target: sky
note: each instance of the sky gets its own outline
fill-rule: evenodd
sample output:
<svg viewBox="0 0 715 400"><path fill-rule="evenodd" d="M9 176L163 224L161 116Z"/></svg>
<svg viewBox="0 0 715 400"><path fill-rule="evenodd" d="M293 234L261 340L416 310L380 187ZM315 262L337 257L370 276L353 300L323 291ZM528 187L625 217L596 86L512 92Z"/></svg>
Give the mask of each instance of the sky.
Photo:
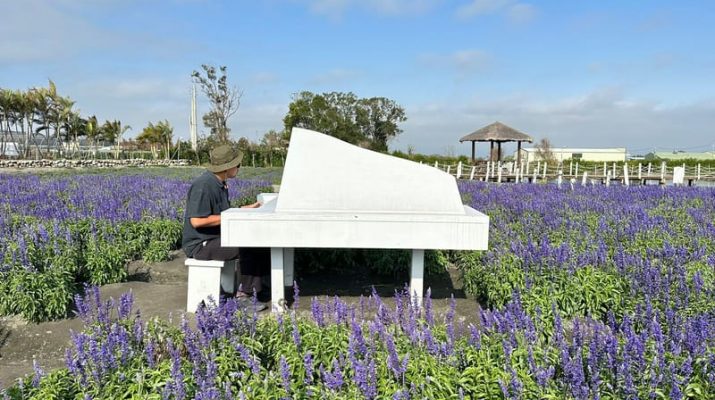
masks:
<svg viewBox="0 0 715 400"><path fill-rule="evenodd" d="M283 129L282 121L295 94L305 90L315 92L352 92L361 97L388 97L404 108L408 119L399 125L403 132L388 144L390 149L444 155L470 154L470 143L459 143L460 138L497 120L541 140L547 137L554 147L625 147L633 155L656 151L715 151L715 1L649 1L390 0L0 0L0 88L23 90L56 82L59 93L72 99L83 116L95 115L101 120L119 120L133 128L124 137L135 137L149 122L170 121L176 138L189 139L191 73L205 64L227 67L228 82L243 92L239 111L230 119L231 137L258 141L269 129ZM207 99L198 93L199 120L209 106ZM477 155L487 155L488 144L477 144ZM505 151L515 151L515 145L506 145ZM199 125L200 134L209 131Z"/></svg>

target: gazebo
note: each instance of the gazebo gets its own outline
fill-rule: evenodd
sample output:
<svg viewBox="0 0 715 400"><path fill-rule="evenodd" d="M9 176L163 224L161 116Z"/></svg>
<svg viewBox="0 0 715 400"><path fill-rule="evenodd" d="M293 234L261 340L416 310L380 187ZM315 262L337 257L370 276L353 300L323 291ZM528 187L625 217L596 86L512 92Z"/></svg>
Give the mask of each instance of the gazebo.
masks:
<svg viewBox="0 0 715 400"><path fill-rule="evenodd" d="M526 142L530 143L534 140L528 135L515 129L501 123L497 121L474 132L459 139L460 143L467 141L472 141L472 154L471 159L473 164L475 161L475 142L490 142L490 153L489 160L494 162L493 155L494 143L496 142L498 147L497 156L497 161L501 161L501 145L505 142L517 142L517 164L520 164L520 157L521 143Z"/></svg>

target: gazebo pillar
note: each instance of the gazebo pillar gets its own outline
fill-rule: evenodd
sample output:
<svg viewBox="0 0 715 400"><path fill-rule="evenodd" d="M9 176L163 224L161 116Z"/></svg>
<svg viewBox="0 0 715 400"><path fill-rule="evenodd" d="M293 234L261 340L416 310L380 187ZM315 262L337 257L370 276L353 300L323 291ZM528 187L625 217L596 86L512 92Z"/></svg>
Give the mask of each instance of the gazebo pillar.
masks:
<svg viewBox="0 0 715 400"><path fill-rule="evenodd" d="M498 148L497 161L501 161L502 152L501 151L501 142L497 142L498 144Z"/></svg>
<svg viewBox="0 0 715 400"><path fill-rule="evenodd" d="M475 163L475 141L471 141L471 146L472 144L471 151L472 149L471 155L471 159L473 166Z"/></svg>
<svg viewBox="0 0 715 400"><path fill-rule="evenodd" d="M520 155L521 147L521 141L517 141L517 168L520 168L521 164L521 153Z"/></svg>
<svg viewBox="0 0 715 400"><path fill-rule="evenodd" d="M493 162L494 144L494 142L492 141L490 141L490 150L489 161L492 162Z"/></svg>

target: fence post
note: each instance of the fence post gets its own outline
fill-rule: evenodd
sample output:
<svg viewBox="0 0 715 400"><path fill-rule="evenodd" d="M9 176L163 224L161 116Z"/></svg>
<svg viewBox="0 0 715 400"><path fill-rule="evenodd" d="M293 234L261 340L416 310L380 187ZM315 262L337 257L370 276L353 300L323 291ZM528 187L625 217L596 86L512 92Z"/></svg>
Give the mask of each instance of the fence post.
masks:
<svg viewBox="0 0 715 400"><path fill-rule="evenodd" d="M575 168L575 172L574 176L578 176L579 174L579 164L577 161Z"/></svg>
<svg viewBox="0 0 715 400"><path fill-rule="evenodd" d="M638 176L639 182L642 178L642 166L640 162L638 165Z"/></svg>
<svg viewBox="0 0 715 400"><path fill-rule="evenodd" d="M557 184L558 188L561 188L563 177L563 170L559 169L558 171L557 180Z"/></svg>
<svg viewBox="0 0 715 400"><path fill-rule="evenodd" d="M664 181L665 177L666 169L666 162L662 162L661 167L661 175L660 177L661 181Z"/></svg>
<svg viewBox="0 0 715 400"><path fill-rule="evenodd" d="M438 161L435 161L434 166L435 168L439 169L439 166Z"/></svg>
<svg viewBox="0 0 715 400"><path fill-rule="evenodd" d="M501 183L502 179L502 172L501 163L499 160L497 168L497 182L500 183Z"/></svg>
<svg viewBox="0 0 715 400"><path fill-rule="evenodd" d="M701 178L701 165L702 164L698 163L697 168L697 180L700 180Z"/></svg>
<svg viewBox="0 0 715 400"><path fill-rule="evenodd" d="M606 175L606 179L605 183L606 187L609 187L610 185L611 176L611 172L609 170Z"/></svg>
<svg viewBox="0 0 715 400"><path fill-rule="evenodd" d="M488 182L490 177L490 161L487 161L486 165L485 178L485 182Z"/></svg>
<svg viewBox="0 0 715 400"><path fill-rule="evenodd" d="M647 169L647 174L649 178L652 172L652 165L649 161Z"/></svg>
<svg viewBox="0 0 715 400"><path fill-rule="evenodd" d="M617 177L616 164L614 161L612 164L612 178L616 179L615 178Z"/></svg>
<svg viewBox="0 0 715 400"><path fill-rule="evenodd" d="M470 180L473 180L474 179L475 169L477 167L473 166L472 165L470 176Z"/></svg>
<svg viewBox="0 0 715 400"><path fill-rule="evenodd" d="M463 162L459 161L457 166L456 179L460 179L460 178L462 174L462 163Z"/></svg>
<svg viewBox="0 0 715 400"><path fill-rule="evenodd" d="M604 175L602 176L606 177L607 175L607 163L605 162L603 162L603 173Z"/></svg>
<svg viewBox="0 0 715 400"><path fill-rule="evenodd" d="M581 184L583 186L585 186L587 181L587 172L585 171L584 170L582 179Z"/></svg>
<svg viewBox="0 0 715 400"><path fill-rule="evenodd" d="M452 165L447 165L446 173L449 174L450 174L451 166Z"/></svg>
<svg viewBox="0 0 715 400"><path fill-rule="evenodd" d="M547 163L545 162L544 161L543 170L542 179L544 179L545 181L546 177L547 167Z"/></svg>
<svg viewBox="0 0 715 400"><path fill-rule="evenodd" d="M624 184L627 186L629 186L629 178L628 163L624 164Z"/></svg>
<svg viewBox="0 0 715 400"><path fill-rule="evenodd" d="M573 174L573 160L571 160L570 163L569 176L572 176Z"/></svg>

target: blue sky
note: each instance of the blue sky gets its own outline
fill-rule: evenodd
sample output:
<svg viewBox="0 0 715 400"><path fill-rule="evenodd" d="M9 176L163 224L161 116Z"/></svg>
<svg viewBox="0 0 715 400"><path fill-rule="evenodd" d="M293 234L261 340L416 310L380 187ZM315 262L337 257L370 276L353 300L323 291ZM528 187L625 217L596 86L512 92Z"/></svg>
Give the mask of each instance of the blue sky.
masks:
<svg viewBox="0 0 715 400"><path fill-rule="evenodd" d="M84 116L95 114L101 119L118 119L134 128L126 136L136 136L148 123L168 119L177 137L187 139L192 71L204 63L228 66L229 81L244 91L240 108L231 121L232 136L258 140L268 129L280 129L292 95L305 89L314 92L351 91L361 97L384 96L403 106L409 119L400 126L405 131L390 144L391 150L412 148L421 153L468 154L471 148L457 139L497 119L538 139L547 138L557 147L626 147L632 154L668 150L707 151L715 148L715 1L626 1L410 0L295 0L233 1L193 0L0 0L0 87L21 90L55 81L60 93L73 99ZM199 113L207 111L207 101L199 95ZM477 153L487 154L487 145L480 146Z"/></svg>

